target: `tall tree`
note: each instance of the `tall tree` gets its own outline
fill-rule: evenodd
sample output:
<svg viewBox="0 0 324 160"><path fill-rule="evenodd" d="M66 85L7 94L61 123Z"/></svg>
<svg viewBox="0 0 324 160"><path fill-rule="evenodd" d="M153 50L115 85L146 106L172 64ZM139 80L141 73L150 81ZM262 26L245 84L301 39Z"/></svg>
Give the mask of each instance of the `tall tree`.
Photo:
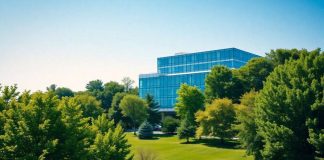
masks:
<svg viewBox="0 0 324 160"><path fill-rule="evenodd" d="M112 101L112 105L110 109L109 110L108 115L109 119L114 120L115 124L121 123L124 128L129 128L127 127L132 126L131 121L128 117L123 116L122 111L120 105L121 100L128 94L124 92L120 92L115 94Z"/></svg>
<svg viewBox="0 0 324 160"><path fill-rule="evenodd" d="M133 155L130 155L130 146L127 141L126 136L123 131L122 127L118 124L115 128L114 126L114 122L107 119L107 115L104 114L100 116L95 120L92 125L92 131L96 134L95 139L93 143L90 147L89 150L91 157L88 158L95 159L108 159L119 160L132 159Z"/></svg>
<svg viewBox="0 0 324 160"><path fill-rule="evenodd" d="M268 75L272 72L274 68L273 64L269 59L261 57L257 58L254 58L248 61L247 64L236 70L233 70L234 75L235 75L242 80L244 88L244 92L249 91L252 89L256 90L257 91L263 88L263 83Z"/></svg>
<svg viewBox="0 0 324 160"><path fill-rule="evenodd" d="M287 49L278 49L274 50L271 50L270 53L266 53L266 58L270 59L272 63L276 66L283 64L287 61L292 60L297 60L300 56L300 54L304 54L307 53L307 50L288 49Z"/></svg>
<svg viewBox="0 0 324 160"><path fill-rule="evenodd" d="M120 105L122 112L123 115L128 117L132 120L134 135L136 135L136 126L140 124L145 121L148 115L147 114L147 110L148 108L146 102L137 96L133 95L126 95L121 101Z"/></svg>
<svg viewBox="0 0 324 160"><path fill-rule="evenodd" d="M94 97L86 93L82 93L84 94L79 94L72 98L79 106L80 104L80 108L82 111L82 115L85 117L96 118L104 112L104 111L101 107L101 105L99 101Z"/></svg>
<svg viewBox="0 0 324 160"><path fill-rule="evenodd" d="M237 77L233 75L232 71L228 68L224 66L215 66L208 75L205 81L205 92L206 98L208 102L212 102L213 99L220 98L229 98L237 102L239 98L244 91L244 89L242 83Z"/></svg>
<svg viewBox="0 0 324 160"><path fill-rule="evenodd" d="M225 138L231 138L233 137L235 132L234 131L232 127L233 126L236 119L236 115L234 106L231 100L230 100L226 98L224 99L216 99L210 104L206 106L205 111L198 111L196 115L196 120L199 124L199 128L197 130L197 137L199 137L203 135L208 135L221 138L219 139L223 142Z"/></svg>
<svg viewBox="0 0 324 160"><path fill-rule="evenodd" d="M196 87L194 86L190 86L186 84L182 84L177 92L178 96L177 98L177 102L175 105L175 110L178 116L180 116L181 119L183 119L187 118L191 124L196 124L195 121L195 114L198 110L203 109L204 105L204 96L202 92Z"/></svg>
<svg viewBox="0 0 324 160"><path fill-rule="evenodd" d="M147 105L148 103L148 115L147 122L148 122L153 125L159 124L161 120L161 115L158 109L159 109L159 107L158 103L154 101L154 97L153 96L148 94L148 96L147 94L145 98Z"/></svg>
<svg viewBox="0 0 324 160"><path fill-rule="evenodd" d="M56 88L54 92L58 97L60 99L63 97L72 97L74 96L74 92L70 89L65 87L59 87L57 88Z"/></svg>
<svg viewBox="0 0 324 160"><path fill-rule="evenodd" d="M129 77L124 77L122 80L122 82L125 88L125 92L129 92L130 90L130 88L131 90L133 86L132 85L134 84L134 80L133 80Z"/></svg>
<svg viewBox="0 0 324 160"><path fill-rule="evenodd" d="M324 131L324 122L322 118L324 117L323 85L324 77L324 54L317 50L310 52L302 49L298 60L292 60L288 61L283 65L279 65L268 77L264 86L256 100L256 119L258 130L264 144L263 148L261 152L264 159L314 159L315 149L319 152L323 152L323 141Z"/></svg>
<svg viewBox="0 0 324 160"><path fill-rule="evenodd" d="M255 120L256 116L255 115L255 99L257 95L257 91L252 90L251 91L246 93L242 96L240 100L241 104L238 106L237 115L237 119L239 123L234 127L238 130L238 134L239 140L244 148L246 148L246 153L249 155L254 155L254 158L258 160L258 159L262 159L260 150L262 149L263 143L262 143L260 135L257 134L257 128Z"/></svg>
<svg viewBox="0 0 324 160"><path fill-rule="evenodd" d="M113 98L115 94L119 92L123 92L124 90L124 86L118 83L118 82L111 81L107 83L105 83L102 98L102 105L105 109L109 109L111 107Z"/></svg>

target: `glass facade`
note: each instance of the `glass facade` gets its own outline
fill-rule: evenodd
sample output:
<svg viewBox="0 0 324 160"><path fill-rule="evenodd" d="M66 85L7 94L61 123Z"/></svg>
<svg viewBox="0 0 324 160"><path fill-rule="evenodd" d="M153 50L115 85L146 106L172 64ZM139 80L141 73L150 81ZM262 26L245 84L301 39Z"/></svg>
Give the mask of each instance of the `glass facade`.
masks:
<svg viewBox="0 0 324 160"><path fill-rule="evenodd" d="M181 54L177 54L173 56L163 57L157 59L157 63L158 69L157 73L151 74L141 74L139 77L139 91L140 97L144 98L148 94L154 95L155 100L160 104L160 111L173 111L173 107L176 102L176 98L177 96L176 92L179 88L182 83L185 83L189 85L196 86L203 91L205 89L204 84L205 79L207 75L210 71L213 66L218 65L222 65L231 68L238 68L242 66L249 60L254 57L258 57L257 55L244 51L234 48L230 48L224 49L210 51L191 53Z"/></svg>

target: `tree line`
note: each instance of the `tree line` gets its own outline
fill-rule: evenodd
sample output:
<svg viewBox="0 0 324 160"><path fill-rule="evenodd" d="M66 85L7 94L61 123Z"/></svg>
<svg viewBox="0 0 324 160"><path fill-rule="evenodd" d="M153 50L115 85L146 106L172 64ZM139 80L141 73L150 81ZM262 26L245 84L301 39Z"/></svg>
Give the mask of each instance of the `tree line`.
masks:
<svg viewBox="0 0 324 160"><path fill-rule="evenodd" d="M279 49L273 50L264 57L256 58L251 59L247 64L238 69L231 69L221 66L215 66L207 76L205 82L205 90L203 94L197 87L183 84L178 91L178 96L175 110L180 119L180 126L177 131L179 138L186 138L188 143L190 137L195 137L200 139L206 136L219 138L222 143L237 137L241 143L247 150L247 155L253 155L255 159L271 159L275 160L282 159L288 160L305 159L315 159L316 156L322 157L324 153L324 99L323 95L324 79L324 54L318 49L312 51L292 49Z"/></svg>

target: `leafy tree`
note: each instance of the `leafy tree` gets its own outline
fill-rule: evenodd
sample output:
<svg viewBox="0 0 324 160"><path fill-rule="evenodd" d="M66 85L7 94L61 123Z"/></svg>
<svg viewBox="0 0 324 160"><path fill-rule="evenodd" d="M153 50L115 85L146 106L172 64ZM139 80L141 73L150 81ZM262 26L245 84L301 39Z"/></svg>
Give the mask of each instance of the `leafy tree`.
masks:
<svg viewBox="0 0 324 160"><path fill-rule="evenodd" d="M82 111L82 115L85 117L89 117L96 118L104 112L104 111L101 107L101 105L99 101L94 97L88 94L84 93L83 94L79 94L72 98L79 106L80 104L80 108Z"/></svg>
<svg viewBox="0 0 324 160"><path fill-rule="evenodd" d="M236 115L234 106L231 100L225 98L223 99L216 99L210 104L206 106L205 111L198 111L196 114L196 121L200 124L198 129L197 130L197 137L199 137L202 135L208 135L220 138L222 142L223 142L225 138L231 138L233 137L235 132L234 131L232 127L233 123L234 125Z"/></svg>
<svg viewBox="0 0 324 160"><path fill-rule="evenodd" d="M300 55L300 54L304 54L307 53L307 50L288 49L277 49L275 50L271 50L270 53L266 53L266 58L270 59L272 63L276 66L283 64L287 61L291 60L295 60L299 59Z"/></svg>
<svg viewBox="0 0 324 160"><path fill-rule="evenodd" d="M195 125L195 114L196 112L204 107L204 96L202 92L196 87L194 86L190 86L186 84L182 84L177 92L178 96L177 98L177 102L175 105L175 110L178 116L180 116L181 119L187 118L190 122L191 124Z"/></svg>
<svg viewBox="0 0 324 160"><path fill-rule="evenodd" d="M180 126L177 130L178 137L181 139L186 139L186 143L189 143L189 139L190 137L194 137L195 135L196 126L191 123L189 119L185 118L183 119L182 120Z"/></svg>
<svg viewBox="0 0 324 160"><path fill-rule="evenodd" d="M167 133L174 133L179 125L179 120L170 116L166 116L162 121L162 129L161 127L162 132Z"/></svg>
<svg viewBox="0 0 324 160"><path fill-rule="evenodd" d="M61 113L62 118L61 119L64 125L63 133L62 142L60 142L61 147L60 153L64 157L68 158L69 159L83 159L88 156L87 148L91 147L90 146L91 138L91 128L89 124L89 118L87 118L83 117L83 113L82 112L81 107L78 103L78 102L73 99L69 98L63 98L58 107L58 108Z"/></svg>
<svg viewBox="0 0 324 160"><path fill-rule="evenodd" d="M246 148L246 151L248 155L254 154L255 159L261 159L261 155L260 151L262 148L263 144L261 140L261 138L257 133L257 128L255 120L255 99L257 95L256 91L252 90L252 91L246 93L240 98L241 103L238 108L237 113L237 119L239 123L235 128L238 130L238 136L239 140L244 148Z"/></svg>
<svg viewBox="0 0 324 160"><path fill-rule="evenodd" d="M57 88L56 88L54 92L55 92L55 93L58 97L60 99L63 97L72 97L74 96L74 92L70 89L65 87L59 87Z"/></svg>
<svg viewBox="0 0 324 160"><path fill-rule="evenodd" d="M146 121L142 123L139 128L138 133L138 137L141 139L151 139L153 136L153 128L151 124L148 122Z"/></svg>
<svg viewBox="0 0 324 160"><path fill-rule="evenodd" d="M319 152L324 151L320 147L323 142L320 138L324 136L324 122L322 118L324 117L323 90L324 54L317 50L309 52L305 50L300 50L299 59L287 61L284 65L279 65L269 76L266 81L264 86L256 100L256 122L258 129L258 133L261 137L264 145L261 151L263 159L314 159L315 149Z"/></svg>
<svg viewBox="0 0 324 160"><path fill-rule="evenodd" d="M89 92L93 93L91 92L96 92L100 91L100 92L104 90L103 83L101 80L92 80L94 81L90 81L86 86L86 88Z"/></svg>
<svg viewBox="0 0 324 160"><path fill-rule="evenodd" d="M133 155L130 155L130 146L128 143L122 128L119 124L118 124L115 129L114 124L114 122L107 119L107 115L104 114L100 116L99 115L98 119L93 122L92 129L93 132L96 133L95 139L92 145L90 146L89 151L91 156L89 157L92 159L110 159L119 160L132 159Z"/></svg>
<svg viewBox="0 0 324 160"><path fill-rule="evenodd" d="M32 96L30 103L27 105L23 103L20 103L13 99L8 105L6 110L3 110L3 116L5 116L5 122L3 126L3 132L0 136L0 159L44 159L45 157L49 159L54 159L59 155L58 148L58 143L59 141L57 135L59 135L62 124L59 120L60 120L60 116L58 111L56 107L58 103L55 95L51 93L47 94L43 94L39 92L35 92Z"/></svg>
<svg viewBox="0 0 324 160"><path fill-rule="evenodd" d="M122 82L125 88L125 92L129 92L130 90L131 88L132 90L132 85L134 84L134 80L133 80L129 77L124 77L122 80Z"/></svg>
<svg viewBox="0 0 324 160"><path fill-rule="evenodd" d="M145 98L147 105L148 103L148 116L147 120L150 124L155 125L159 124L161 119L161 115L158 110L159 108L159 106L157 102L155 102L153 96L152 96L148 94L148 96L147 94Z"/></svg>
<svg viewBox="0 0 324 160"><path fill-rule="evenodd" d="M121 93L116 93L113 98L112 105L110 109L109 110L108 115L109 119L114 120L115 124L120 123L126 128L129 126L132 126L130 118L128 117L123 116L122 111L120 105L121 100L128 94L124 92L119 92Z"/></svg>
<svg viewBox="0 0 324 160"><path fill-rule="evenodd" d="M228 68L224 66L215 66L207 76L205 82L205 92L206 98L208 102L212 102L213 99L220 98L229 98L235 100L233 101L237 101L244 91L243 85L239 78L233 75L232 71Z"/></svg>
<svg viewBox="0 0 324 160"><path fill-rule="evenodd" d="M46 90L49 91L53 91L54 92L56 90L57 86L56 84L52 84L48 87L46 87Z"/></svg>
<svg viewBox="0 0 324 160"><path fill-rule="evenodd" d="M131 88L129 91L128 93L127 91L127 93L135 95L139 95L139 91L138 87L133 87L135 88Z"/></svg>
<svg viewBox="0 0 324 160"><path fill-rule="evenodd" d="M132 120L134 135L136 135L136 126L146 120L147 116L147 110L148 108L146 102L137 96L133 95L127 95L121 100L120 105L122 112L123 115L130 118Z"/></svg>
<svg viewBox="0 0 324 160"><path fill-rule="evenodd" d="M257 58L254 58L248 61L249 62L237 70L233 70L235 75L242 80L242 82L244 85L244 90L247 91L251 91L249 90L254 89L257 91L263 88L263 81L265 81L266 77L272 72L274 68L272 62L269 60L265 58L261 57Z"/></svg>
<svg viewBox="0 0 324 160"><path fill-rule="evenodd" d="M112 101L115 94L119 92L123 92L124 90L124 86L119 84L118 82L111 81L107 83L104 86L104 88L102 98L102 105L105 109L109 109L112 104Z"/></svg>
<svg viewBox="0 0 324 160"><path fill-rule="evenodd" d="M0 131L0 159L103 159L102 155L116 159L121 159L132 158L129 154L129 146L122 129L119 125L115 128L112 121L107 121L107 115L99 116L97 120L92 121L92 124L89 123L89 118L84 117L82 108L83 98L81 101L81 105L77 99L78 97L70 98L66 97L61 100L58 99L52 91L44 93L40 92L36 92L30 95L30 91L25 91L20 95L15 93L16 87L3 87L7 88L5 92L2 91L0 95L0 104L6 106L1 108L0 117L1 130ZM5 96L6 102L4 100Z"/></svg>

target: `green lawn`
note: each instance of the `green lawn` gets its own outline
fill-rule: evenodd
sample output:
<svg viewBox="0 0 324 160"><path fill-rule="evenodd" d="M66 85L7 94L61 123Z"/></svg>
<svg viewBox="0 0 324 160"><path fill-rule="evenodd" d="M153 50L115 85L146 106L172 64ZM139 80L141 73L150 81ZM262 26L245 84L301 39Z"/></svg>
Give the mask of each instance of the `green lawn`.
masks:
<svg viewBox="0 0 324 160"><path fill-rule="evenodd" d="M229 143L226 145L219 146L219 142L212 142L204 140L205 141L196 142L189 144L183 144L184 140L180 140L175 136L165 136L161 135L154 138L156 139L148 140L140 140L135 136L131 133L127 133L127 137L131 146L132 151L135 155L135 160L139 159L138 158L138 150L147 150L151 151L158 156L158 160L251 160L253 157L246 157L244 149L237 149L234 147L238 144Z"/></svg>

